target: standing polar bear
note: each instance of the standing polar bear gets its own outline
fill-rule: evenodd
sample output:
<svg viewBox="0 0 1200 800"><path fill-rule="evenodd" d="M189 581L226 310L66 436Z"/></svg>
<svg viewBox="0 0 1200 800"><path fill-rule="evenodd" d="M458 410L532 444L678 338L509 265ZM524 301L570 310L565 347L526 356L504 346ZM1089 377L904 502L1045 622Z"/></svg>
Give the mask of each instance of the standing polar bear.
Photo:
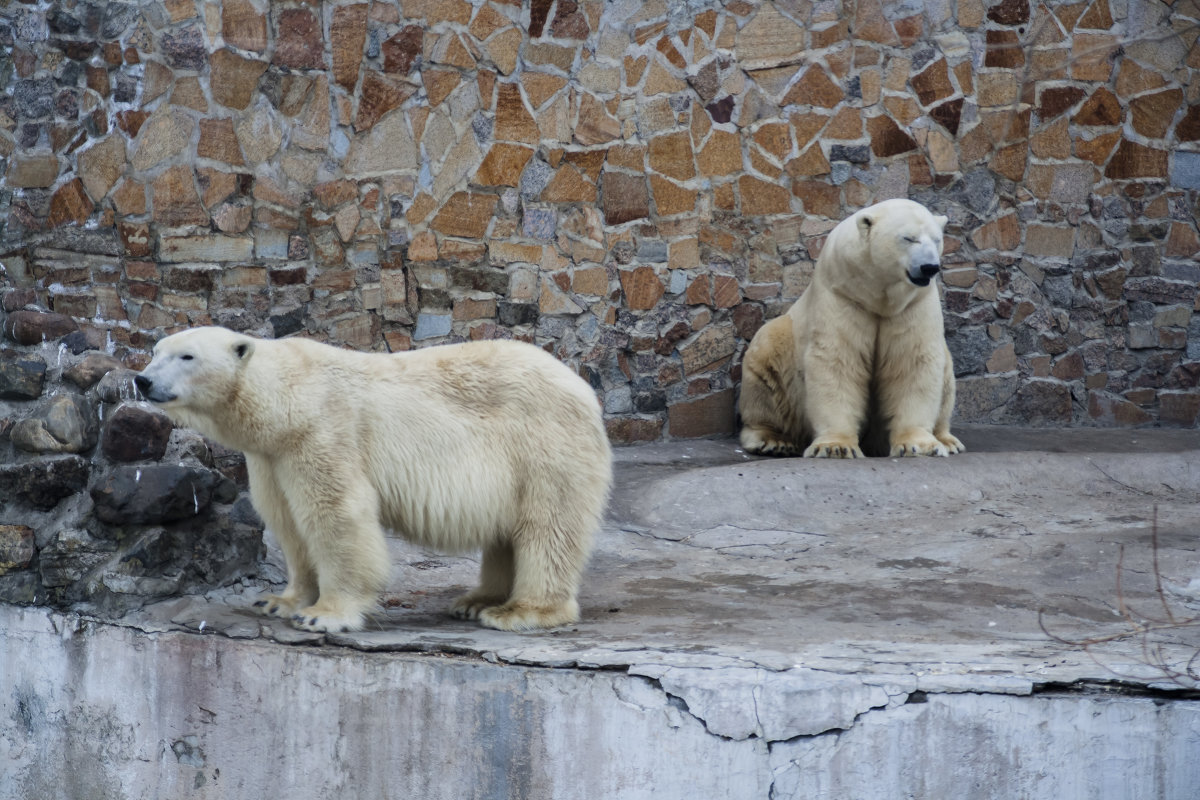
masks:
<svg viewBox="0 0 1200 800"><path fill-rule="evenodd" d="M744 357L739 411L742 419L741 444L750 453L814 457L851 458L871 454L946 456L966 449L948 428L956 396L952 360L945 342L939 293L931 281L940 269L946 216L935 216L916 202L896 198L862 209L837 225L830 233L818 259L810 286L785 314L764 325L754 337Z"/></svg>
<svg viewBox="0 0 1200 800"><path fill-rule="evenodd" d="M246 454L252 501L278 539L287 562L288 584L282 594L263 597L256 604L265 614L289 618L296 627L314 631L360 630L391 573L384 526L420 545L453 552L482 549L479 587L454 602L451 613L506 631L558 626L578 620L577 587L611 484L611 453L597 400L588 384L544 351L520 342L492 341L443 346L392 355L353 352L303 339L263 340L208 326L168 336L156 345L152 361L135 382L144 395L179 422Z"/></svg>

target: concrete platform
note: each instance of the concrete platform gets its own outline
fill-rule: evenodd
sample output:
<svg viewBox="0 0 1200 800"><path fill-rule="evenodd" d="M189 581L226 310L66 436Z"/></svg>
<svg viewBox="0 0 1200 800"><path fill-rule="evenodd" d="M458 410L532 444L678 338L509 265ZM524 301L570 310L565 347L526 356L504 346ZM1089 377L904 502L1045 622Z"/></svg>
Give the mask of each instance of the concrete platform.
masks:
<svg viewBox="0 0 1200 800"><path fill-rule="evenodd" d="M394 545L396 572L385 611L368 632L320 637L263 620L247 610L257 585L161 604L118 622L100 622L38 609L0 607L1 717L17 722L0 731L0 797L165 797L184 787L190 797L851 798L1189 798L1200 797L1200 683L1190 674L1200 641L1200 431L1021 430L966 426L958 432L970 451L948 459L768 460L747 457L732 440L660 444L617 450L617 486L581 598L584 618L576 627L537 634L500 633L448 618L444 608L473 581L476 563ZM72 794L71 782L108 787L105 794Z"/></svg>

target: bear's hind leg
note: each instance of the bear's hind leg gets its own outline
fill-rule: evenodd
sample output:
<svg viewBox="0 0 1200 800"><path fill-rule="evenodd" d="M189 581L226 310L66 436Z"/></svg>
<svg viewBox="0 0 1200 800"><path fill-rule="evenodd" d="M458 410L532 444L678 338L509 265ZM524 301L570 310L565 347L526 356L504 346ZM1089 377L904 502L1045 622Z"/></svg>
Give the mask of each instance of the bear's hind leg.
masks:
<svg viewBox="0 0 1200 800"><path fill-rule="evenodd" d="M802 452L803 423L798 412L797 393L803 391L803 382L797 374L794 360L790 319L785 316L776 319L764 326L753 339L743 361L743 378L738 401L738 410L742 424L739 438L742 448L748 453L769 456L796 456Z"/></svg>
<svg viewBox="0 0 1200 800"><path fill-rule="evenodd" d="M460 619L478 619L481 613L486 609L504 604L512 593L514 581L514 552L511 542L505 541L492 544L484 549L481 560L479 586L469 593L458 598L453 604L450 611L453 616Z"/></svg>
<svg viewBox="0 0 1200 800"><path fill-rule="evenodd" d="M579 609L575 595L587 553L591 527L580 520L553 519L536 526L527 526L513 537L514 578L511 596L501 605L483 608L477 617L484 626L501 630L520 631L555 627L579 621Z"/></svg>

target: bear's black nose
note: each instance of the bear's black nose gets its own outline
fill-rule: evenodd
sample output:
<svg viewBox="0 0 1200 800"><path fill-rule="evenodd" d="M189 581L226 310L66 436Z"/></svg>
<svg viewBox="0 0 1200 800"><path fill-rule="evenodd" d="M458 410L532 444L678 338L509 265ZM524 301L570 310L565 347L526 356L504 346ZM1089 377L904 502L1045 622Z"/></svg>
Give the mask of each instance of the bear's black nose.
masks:
<svg viewBox="0 0 1200 800"><path fill-rule="evenodd" d="M153 386L153 381L141 375L137 375L134 379L135 384L137 388L143 395L147 395Z"/></svg>
<svg viewBox="0 0 1200 800"><path fill-rule="evenodd" d="M938 273L939 269L939 265L935 263L928 264L922 264L920 267L921 274L926 277L932 277Z"/></svg>

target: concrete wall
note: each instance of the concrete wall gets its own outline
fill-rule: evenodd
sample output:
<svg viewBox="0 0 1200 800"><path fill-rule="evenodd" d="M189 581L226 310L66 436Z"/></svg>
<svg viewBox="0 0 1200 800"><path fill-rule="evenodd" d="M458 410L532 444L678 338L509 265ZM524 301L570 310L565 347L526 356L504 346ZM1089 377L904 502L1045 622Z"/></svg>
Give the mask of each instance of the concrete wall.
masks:
<svg viewBox="0 0 1200 800"><path fill-rule="evenodd" d="M31 305L70 315L135 368L164 332L209 321L274 336L301 332L357 348L394 350L454 340L511 336L535 341L578 368L601 394L614 440L702 436L731 430L741 356L752 334L802 292L828 229L850 212L881 199L908 195L948 215L947 332L960 376L958 417L969 422L1194 426L1200 413L1200 324L1195 320L1200 174L1200 53L1196 4L1105 0L1082 2L715 0L449 0L269 3L264 0L140 0L102 3L31 0L0 8L0 242L7 309Z"/></svg>
<svg viewBox="0 0 1200 800"><path fill-rule="evenodd" d="M912 693L886 681L805 670L639 668L595 671L513 666L432 654L366 653L331 647L301 647L180 632L146 632L33 609L0 606L0 797L4 800L212 798L475 798L766 799L1023 798L1027 800L1192 800L1200 783L1200 701L1080 692L1058 694Z"/></svg>

